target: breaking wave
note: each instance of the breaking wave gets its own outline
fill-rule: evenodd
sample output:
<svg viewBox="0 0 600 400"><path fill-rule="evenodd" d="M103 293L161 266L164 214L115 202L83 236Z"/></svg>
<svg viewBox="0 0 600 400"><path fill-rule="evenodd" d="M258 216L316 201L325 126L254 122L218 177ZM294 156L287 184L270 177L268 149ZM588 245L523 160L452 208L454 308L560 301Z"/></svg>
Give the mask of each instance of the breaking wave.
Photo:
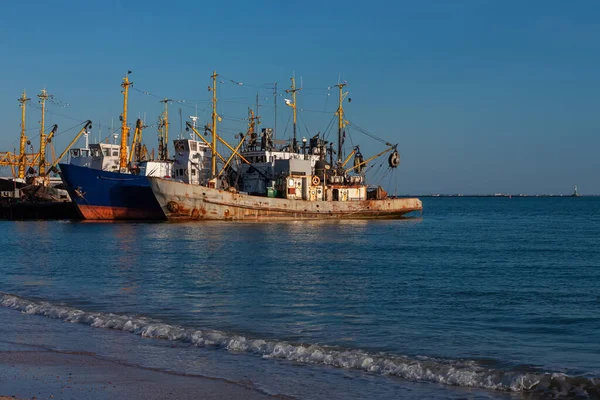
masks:
<svg viewBox="0 0 600 400"><path fill-rule="evenodd" d="M360 370L370 373L393 376L412 381L424 381L448 385L504 391L540 394L544 397L557 398L600 398L600 378L572 377L564 374L537 371L501 370L487 367L474 360L458 360L434 358L422 356L412 357L369 352L312 344L300 344L273 340L251 339L238 335L216 330L198 330L163 323L150 318L98 312L91 312L41 301L32 301L18 296L0 293L0 305L32 315L40 315L69 322L85 324L93 327L120 330L145 337L184 342L196 346L221 348L231 352L241 352L255 354L265 358L281 359L304 364L318 364L341 368Z"/></svg>

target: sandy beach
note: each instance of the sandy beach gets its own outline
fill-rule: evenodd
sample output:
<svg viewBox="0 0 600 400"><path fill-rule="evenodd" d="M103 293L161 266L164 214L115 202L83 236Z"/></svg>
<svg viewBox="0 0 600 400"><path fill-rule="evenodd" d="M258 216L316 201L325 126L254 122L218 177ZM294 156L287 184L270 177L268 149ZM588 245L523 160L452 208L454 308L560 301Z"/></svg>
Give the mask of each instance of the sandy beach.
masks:
<svg viewBox="0 0 600 400"><path fill-rule="evenodd" d="M21 344L14 344L14 350L6 349L11 344L4 342L0 354L0 400L11 399L105 399L109 398L150 399L264 399L272 397L258 392L249 382L234 382L197 376L184 375L124 364L101 358L92 353L55 351Z"/></svg>

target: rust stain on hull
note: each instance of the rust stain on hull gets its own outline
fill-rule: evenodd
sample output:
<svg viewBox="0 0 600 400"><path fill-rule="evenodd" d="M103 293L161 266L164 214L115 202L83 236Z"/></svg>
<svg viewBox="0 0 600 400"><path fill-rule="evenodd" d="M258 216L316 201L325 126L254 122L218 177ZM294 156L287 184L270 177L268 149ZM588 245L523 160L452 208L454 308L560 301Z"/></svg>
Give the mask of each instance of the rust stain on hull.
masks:
<svg viewBox="0 0 600 400"><path fill-rule="evenodd" d="M231 192L157 178L149 178L155 196L168 219L175 220L305 220L317 219L321 220L332 219L397 219L408 213L422 211L422 204L420 200L415 198L350 201L315 201L293 200L255 196Z"/></svg>
<svg viewBox="0 0 600 400"><path fill-rule="evenodd" d="M163 220L166 218L161 212L151 211L144 209L135 209L123 207L93 206L77 204L77 207L83 218L87 220Z"/></svg>

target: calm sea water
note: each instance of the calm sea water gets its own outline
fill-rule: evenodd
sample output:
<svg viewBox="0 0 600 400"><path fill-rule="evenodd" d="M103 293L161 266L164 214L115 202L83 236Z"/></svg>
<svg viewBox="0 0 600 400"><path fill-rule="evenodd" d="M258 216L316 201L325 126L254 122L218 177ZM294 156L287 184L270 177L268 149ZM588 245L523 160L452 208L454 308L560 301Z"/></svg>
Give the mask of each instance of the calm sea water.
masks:
<svg viewBox="0 0 600 400"><path fill-rule="evenodd" d="M172 371L247 381L262 391L302 398L521 398L533 387L534 393L574 392L576 386L594 387L600 374L600 198L425 198L423 218L392 221L257 223L162 223L0 222L0 318L4 340L34 342L55 348L95 351L102 356ZM582 378L575 385L570 377Z"/></svg>

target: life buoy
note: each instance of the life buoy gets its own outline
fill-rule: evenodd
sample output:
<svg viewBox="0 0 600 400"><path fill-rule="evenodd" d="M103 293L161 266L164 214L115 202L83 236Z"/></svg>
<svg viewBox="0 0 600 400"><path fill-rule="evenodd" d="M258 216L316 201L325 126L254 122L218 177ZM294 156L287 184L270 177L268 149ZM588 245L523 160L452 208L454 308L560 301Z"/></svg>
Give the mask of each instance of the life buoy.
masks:
<svg viewBox="0 0 600 400"><path fill-rule="evenodd" d="M315 186L316 186L320 184L320 178L318 176L314 175L311 180L311 181L314 187Z"/></svg>

